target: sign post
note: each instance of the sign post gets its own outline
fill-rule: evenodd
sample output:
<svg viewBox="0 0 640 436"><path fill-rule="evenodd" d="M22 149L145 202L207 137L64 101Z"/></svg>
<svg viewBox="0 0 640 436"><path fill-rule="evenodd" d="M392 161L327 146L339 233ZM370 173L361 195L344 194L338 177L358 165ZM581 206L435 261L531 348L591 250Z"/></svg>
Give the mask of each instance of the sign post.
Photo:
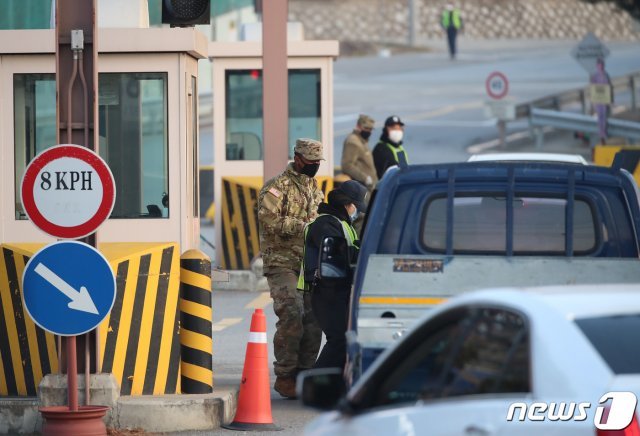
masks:
<svg viewBox="0 0 640 436"><path fill-rule="evenodd" d="M43 431L46 436L64 428L65 435L80 429L97 429L94 434L107 434L102 419L109 407L99 406L78 406L77 378L76 336L94 330L111 310L115 300L116 288L114 275L106 259L91 245L75 241L63 241L48 245L34 255L27 264L23 276L23 292L24 306L34 322L45 330L60 336L66 336L68 408L46 407L39 408L46 420ZM64 239L78 239L94 233L111 214L115 201L115 185L113 176L108 166L96 153L87 148L70 143L49 148L34 158L26 168L21 187L22 203L26 214L37 227L52 236ZM89 381L87 377L86 383L88 392Z"/></svg>
<svg viewBox="0 0 640 436"><path fill-rule="evenodd" d="M489 74L485 82L485 88L490 100L485 102L485 110L489 116L492 116L498 120L497 124L499 136L499 143L501 147L505 147L506 135L506 121L515 120L515 106L511 100L504 98L508 96L509 88L509 82L505 74L501 72L495 71Z"/></svg>

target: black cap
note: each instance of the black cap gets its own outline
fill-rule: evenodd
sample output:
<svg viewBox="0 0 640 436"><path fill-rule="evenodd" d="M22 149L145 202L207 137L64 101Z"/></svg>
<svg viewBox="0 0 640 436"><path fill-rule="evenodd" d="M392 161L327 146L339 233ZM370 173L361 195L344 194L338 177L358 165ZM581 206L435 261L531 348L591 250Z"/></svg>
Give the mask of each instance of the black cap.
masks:
<svg viewBox="0 0 640 436"><path fill-rule="evenodd" d="M343 194L349 199L349 202L355 205L359 212L365 213L367 209L365 201L366 195L368 192L367 188L359 182L354 180L350 180L342 183L339 188L334 189Z"/></svg>
<svg viewBox="0 0 640 436"><path fill-rule="evenodd" d="M394 115L390 116L385 120L384 126L386 127L394 125L399 125L404 126L404 124L398 116Z"/></svg>

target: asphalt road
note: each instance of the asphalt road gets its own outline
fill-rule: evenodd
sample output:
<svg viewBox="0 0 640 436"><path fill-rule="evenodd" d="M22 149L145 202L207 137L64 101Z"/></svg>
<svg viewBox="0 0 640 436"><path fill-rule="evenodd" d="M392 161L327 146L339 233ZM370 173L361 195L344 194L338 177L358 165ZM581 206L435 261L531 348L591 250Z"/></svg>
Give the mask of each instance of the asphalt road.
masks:
<svg viewBox="0 0 640 436"><path fill-rule="evenodd" d="M489 73L497 70L506 74L510 82L509 96L517 102L527 101L550 94L583 86L587 83L588 75L569 54L576 41L552 41L473 42L462 39L460 46L460 57L451 62L442 47L437 46L433 52L405 54L397 56L338 59L335 64L334 102L334 144L335 162L339 165L343 139L354 126L358 113L368 113L381 123L389 114L398 114L406 123L406 148L412 163L459 161L468 158L470 146L485 143L498 137L494 120L486 118L483 108L486 97L485 80ZM238 384L241 376L251 315L256 307L263 307L268 319L269 361L273 361L272 339L276 321L268 295L248 292L214 292L214 377L217 384ZM272 410L275 423L285 429L275 434L300 435L304 426L316 413L304 408L296 401L284 400L272 390ZM607 43L612 53L607 62L607 69L612 77L640 70L640 45L636 43ZM201 131L201 163L211 163L213 152L210 127ZM523 131L526 127L524 122L509 123L509 132ZM180 435L231 434L226 429L210 432L191 432ZM376 129L373 140L379 135L380 130ZM624 97L617 103L624 104Z"/></svg>

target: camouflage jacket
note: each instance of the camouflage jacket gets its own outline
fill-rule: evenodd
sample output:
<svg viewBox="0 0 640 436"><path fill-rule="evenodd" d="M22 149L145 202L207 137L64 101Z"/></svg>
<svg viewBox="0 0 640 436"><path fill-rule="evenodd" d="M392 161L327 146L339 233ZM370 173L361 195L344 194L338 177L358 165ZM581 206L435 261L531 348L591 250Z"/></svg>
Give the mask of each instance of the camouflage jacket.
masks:
<svg viewBox="0 0 640 436"><path fill-rule="evenodd" d="M299 272L302 257L304 242L303 232L306 224L316 219L318 206L323 199L323 191L318 187L316 179L297 173L293 168L293 164L289 164L285 171L271 180L267 181L260 192L258 200L258 216L261 251L264 263L264 272L268 274L271 267L283 267Z"/></svg>

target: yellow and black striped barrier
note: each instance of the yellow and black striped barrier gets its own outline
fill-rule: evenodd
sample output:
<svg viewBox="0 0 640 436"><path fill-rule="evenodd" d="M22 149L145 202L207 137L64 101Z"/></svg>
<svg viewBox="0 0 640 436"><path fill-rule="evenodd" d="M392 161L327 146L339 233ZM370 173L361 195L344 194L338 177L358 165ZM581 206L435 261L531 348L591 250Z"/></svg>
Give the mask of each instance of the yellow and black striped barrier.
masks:
<svg viewBox="0 0 640 436"><path fill-rule="evenodd" d="M112 310L99 327L100 351L102 358L102 372L111 373L121 385L121 395L152 395L173 394L179 392L180 355L178 302L179 298L179 247L177 243L114 243L100 245L100 250L109 261L116 276L116 299Z"/></svg>
<svg viewBox="0 0 640 436"><path fill-rule="evenodd" d="M27 249L11 245L1 245L0 250L0 396L36 396L38 386L44 375L58 371L57 347L55 337L33 323L22 303L22 275L29 258L39 247Z"/></svg>
<svg viewBox="0 0 640 436"><path fill-rule="evenodd" d="M259 240L257 210L257 201L260 190L263 185L263 179L259 177L223 177L222 182L222 252L220 258L220 264L223 269L240 270L250 269L250 262L259 254ZM317 177L319 185L326 195L333 187L333 179L329 177Z"/></svg>
<svg viewBox="0 0 640 436"><path fill-rule="evenodd" d="M99 327L99 349L103 372L112 373L121 387L121 395L171 394L180 392L179 378L180 368L179 319L178 305L180 281L179 252L177 243L101 243L99 249L108 260L116 277L116 300L112 310ZM55 336L35 326L22 305L21 277L28 259L44 244L6 244L0 246L0 396L36 396L39 383L44 375L59 372Z"/></svg>
<svg viewBox="0 0 640 436"><path fill-rule="evenodd" d="M181 321L180 332L181 356L181 393L192 394L211 393L213 388L212 355L213 350L212 341L212 306L211 283L211 262L208 256L199 250L186 251L181 257L181 264L180 317Z"/></svg>

